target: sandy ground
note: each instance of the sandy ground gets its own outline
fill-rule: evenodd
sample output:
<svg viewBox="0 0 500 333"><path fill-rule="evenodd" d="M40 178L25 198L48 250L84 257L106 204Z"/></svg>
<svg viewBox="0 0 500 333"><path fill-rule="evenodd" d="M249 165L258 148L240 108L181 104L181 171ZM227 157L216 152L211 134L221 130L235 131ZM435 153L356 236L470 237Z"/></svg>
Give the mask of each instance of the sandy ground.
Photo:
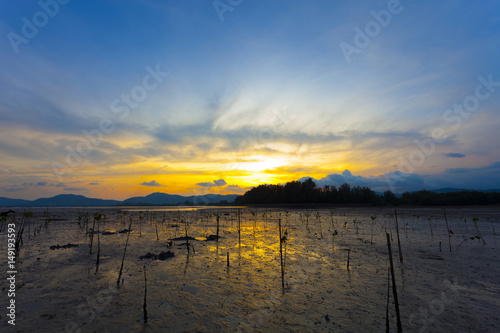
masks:
<svg viewBox="0 0 500 333"><path fill-rule="evenodd" d="M1 299L0 332L176 332L385 332L389 261L385 232L392 234L392 246L402 326L405 332L500 332L500 276L498 236L493 233L500 233L500 207L463 207L445 209L451 232L449 241L443 208L398 208L399 235L404 261L400 263L393 208L354 207L325 209L241 209L241 243L238 242L238 225L237 208L188 210L142 207L137 209L127 208L47 209L52 221L45 223L43 209L32 209L34 215L25 231L23 244L17 258L16 327L7 323L7 237L5 228L0 237L4 266ZM93 254L89 254L90 238L85 229L91 228L94 212L103 213L107 219L101 220L100 233L100 264L96 273L97 234L93 235ZM278 218L287 230L285 270L285 291L281 287ZM188 235L195 237L188 252L184 241L174 241L169 248L167 240L185 235L184 221L188 221ZM119 288L117 281L128 233L114 233L128 227L131 219L132 225ZM167 260L139 259L149 252L157 254L171 250L176 256ZM391 288L389 307L390 331L396 332L396 312ZM202 240L216 232L215 212L220 213L220 242ZM147 272L147 303L148 323L144 324L143 313L144 291L144 266ZM89 212L89 223L78 219L79 213ZM51 250L50 246L70 244L79 246ZM483 238L470 240L478 234L473 220L474 216ZM23 210L16 209L17 224Z"/></svg>

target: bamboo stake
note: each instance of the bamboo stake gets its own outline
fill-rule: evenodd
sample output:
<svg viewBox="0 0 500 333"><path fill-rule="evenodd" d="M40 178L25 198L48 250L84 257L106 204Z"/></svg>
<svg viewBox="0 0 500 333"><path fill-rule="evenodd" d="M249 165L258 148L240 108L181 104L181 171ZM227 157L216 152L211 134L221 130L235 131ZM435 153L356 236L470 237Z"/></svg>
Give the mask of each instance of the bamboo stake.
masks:
<svg viewBox="0 0 500 333"><path fill-rule="evenodd" d="M450 229L449 226L447 218L446 210L444 207L444 213L447 229L448 236L449 242L449 248L450 252L452 252L451 241Z"/></svg>
<svg viewBox="0 0 500 333"><path fill-rule="evenodd" d="M283 257L283 253L282 246L283 240L282 236L281 219L278 220L279 227L279 231L280 247L280 256L281 272L282 288L284 291L284 274Z"/></svg>
<svg viewBox="0 0 500 333"><path fill-rule="evenodd" d="M121 277L124 264L124 261L128 244L130 233L131 231L132 219L131 217L128 230L126 242L123 255L120 269L119 274L117 281L117 285L119 288L120 283L120 279Z"/></svg>
<svg viewBox="0 0 500 333"><path fill-rule="evenodd" d="M146 271L146 267L144 264L144 301L143 305L144 323L146 324L148 320L147 307L147 278Z"/></svg>
<svg viewBox="0 0 500 333"><path fill-rule="evenodd" d="M390 237L388 233L386 233L386 234L390 264L390 267L392 279L392 286L394 297L395 307L397 319L397 323L398 333L402 331L402 327L399 309L399 305L397 293L396 282L395 276L394 269L392 254Z"/></svg>
<svg viewBox="0 0 500 333"><path fill-rule="evenodd" d="M397 236L398 244L399 254L400 262L403 262L403 257L402 253L400 240L399 231L398 223L397 212L396 207L395 210L395 216L396 226Z"/></svg>

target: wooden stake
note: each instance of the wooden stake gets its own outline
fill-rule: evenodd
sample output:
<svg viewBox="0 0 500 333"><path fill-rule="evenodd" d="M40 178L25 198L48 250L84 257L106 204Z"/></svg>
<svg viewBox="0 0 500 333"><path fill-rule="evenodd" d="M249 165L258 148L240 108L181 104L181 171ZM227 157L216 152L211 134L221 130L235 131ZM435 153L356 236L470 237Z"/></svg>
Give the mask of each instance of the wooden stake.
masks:
<svg viewBox="0 0 500 333"><path fill-rule="evenodd" d="M131 231L132 219L131 217L128 230L126 242L123 255L120 269L119 274L117 281L117 285L119 288L120 283L120 279L122 274L122 270L123 268L126 251L128 244L130 233ZM123 282L122 283L123 285Z"/></svg>
<svg viewBox="0 0 500 333"><path fill-rule="evenodd" d="M396 282L395 276L394 269L392 254L390 237L388 233L386 233L386 234L390 264L390 267L392 279L392 286L394 297L395 307L397 319L397 327L398 333L402 331L402 327L399 309L399 305L397 293Z"/></svg>
<svg viewBox="0 0 500 333"><path fill-rule="evenodd" d="M403 260L403 256L402 253L400 240L399 231L398 223L397 212L396 207L395 209L395 217L396 225L397 237L398 243L399 255L400 261L402 264Z"/></svg>
<svg viewBox="0 0 500 333"><path fill-rule="evenodd" d="M446 213L446 209L444 207L444 213L447 229L448 236L449 242L449 248L450 252L452 252L451 241L451 237L450 230L448 222Z"/></svg>
<svg viewBox="0 0 500 333"><path fill-rule="evenodd" d="M347 270L349 270L350 256L350 251L352 250L348 249L348 253L347 264Z"/></svg>
<svg viewBox="0 0 500 333"><path fill-rule="evenodd" d="M283 252L282 248L283 240L281 224L281 219L279 219L278 222L279 226L279 230L280 250L280 258L281 272L282 288L284 291L284 273L283 256Z"/></svg>
<svg viewBox="0 0 500 333"><path fill-rule="evenodd" d="M143 307L144 319L144 323L146 324L148 320L147 307L147 278L146 271L146 267L145 265L143 266L144 270L144 300Z"/></svg>
<svg viewBox="0 0 500 333"><path fill-rule="evenodd" d="M238 210L238 239L239 247L241 247L241 212L239 208Z"/></svg>

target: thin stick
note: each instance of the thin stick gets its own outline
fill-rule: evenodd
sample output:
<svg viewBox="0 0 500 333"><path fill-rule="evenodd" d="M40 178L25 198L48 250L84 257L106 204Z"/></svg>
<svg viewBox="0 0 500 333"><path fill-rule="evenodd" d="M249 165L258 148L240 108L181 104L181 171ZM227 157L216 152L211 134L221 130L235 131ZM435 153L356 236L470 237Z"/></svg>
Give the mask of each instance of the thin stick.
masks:
<svg viewBox="0 0 500 333"><path fill-rule="evenodd" d="M452 252L451 241L451 235L449 226L447 218L446 210L444 207L444 213L447 229L448 236L449 242L449 248L450 252Z"/></svg>
<svg viewBox="0 0 500 333"><path fill-rule="evenodd" d="M120 279L121 277L124 264L124 261L128 244L131 228L132 223L132 219L130 219L130 223L128 229L127 237L125 246L122 259L121 265L118 278L117 281L117 285L119 288L120 283Z"/></svg>
<svg viewBox="0 0 500 333"><path fill-rule="evenodd" d="M95 220L96 222L95 215L93 221L92 233L90 237L91 239L90 245L89 254L92 254L93 241L94 237L95 229Z"/></svg>
<svg viewBox="0 0 500 333"><path fill-rule="evenodd" d="M188 237L187 224L187 220L184 220L185 224L185 237L187 249L188 255L190 251L190 249Z"/></svg>
<svg viewBox="0 0 500 333"><path fill-rule="evenodd" d="M280 256L281 272L282 288L284 291L284 272L283 259L283 255L282 244L283 242L281 224L281 219L278 220L279 228L280 246Z"/></svg>
<svg viewBox="0 0 500 333"><path fill-rule="evenodd" d="M240 248L241 246L241 212L239 208L238 210L238 214L237 212L238 216L238 242Z"/></svg>
<svg viewBox="0 0 500 333"><path fill-rule="evenodd" d="M390 287L390 271L388 268L387 281L387 293L386 312L386 333L389 333L390 328L389 319L389 305Z"/></svg>
<svg viewBox="0 0 500 333"><path fill-rule="evenodd" d="M390 267L392 279L392 286L394 297L395 307L397 319L397 325L398 333L402 331L402 327L399 309L399 305L397 293L396 282L393 263L392 253L391 246L390 237L388 233L386 233L387 243L390 262Z"/></svg>
<svg viewBox="0 0 500 333"><path fill-rule="evenodd" d="M219 228L220 214L218 212L213 214L216 216L217 225L216 234L216 240L218 243L219 237Z"/></svg>
<svg viewBox="0 0 500 333"><path fill-rule="evenodd" d="M399 231L398 223L397 212L396 207L395 210L395 216L396 226L397 236L398 244L399 254L400 262L403 262L403 257L402 253L400 240Z"/></svg>
<svg viewBox="0 0 500 333"><path fill-rule="evenodd" d="M227 267L229 267L230 266L229 253L228 251L227 253Z"/></svg>
<svg viewBox="0 0 500 333"><path fill-rule="evenodd" d="M100 257L100 226L99 228L100 223L98 221L98 247L97 251L96 268L96 273L98 272Z"/></svg>
<svg viewBox="0 0 500 333"><path fill-rule="evenodd" d="M350 256L350 251L352 250L348 249L348 253L347 264L347 270L349 270Z"/></svg>
<svg viewBox="0 0 500 333"><path fill-rule="evenodd" d="M146 324L148 320L147 307L147 278L146 271L146 267L144 264L144 301L143 306L144 320L144 324Z"/></svg>

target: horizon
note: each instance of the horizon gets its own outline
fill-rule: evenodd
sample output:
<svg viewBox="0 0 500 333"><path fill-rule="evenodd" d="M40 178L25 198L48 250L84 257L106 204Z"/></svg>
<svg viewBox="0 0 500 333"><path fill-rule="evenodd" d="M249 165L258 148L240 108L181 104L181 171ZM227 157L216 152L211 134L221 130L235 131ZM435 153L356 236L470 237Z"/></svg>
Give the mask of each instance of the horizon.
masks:
<svg viewBox="0 0 500 333"><path fill-rule="evenodd" d="M347 184L396 193L447 188L483 190L500 188L500 148L497 143L500 120L500 3L492 1L481 3L456 2L366 1L345 4L323 0L312 3L268 1L264 3L236 1L217 7L214 2L165 3L155 0L137 2L41 0L0 4L0 59L4 66L0 78L0 197L30 200L64 194L115 200L147 195L154 191L186 196L210 194L240 194L261 184L282 184L311 177L318 186Z"/></svg>
<svg viewBox="0 0 500 333"><path fill-rule="evenodd" d="M49 197L41 197L33 199L26 199L7 197L0 196L0 198L3 198L15 200L20 200L35 201L39 199L49 199L54 197L70 195L68 196L82 196L91 199L108 200L121 202L136 197L146 197L155 194L163 194L175 196L181 196L186 197L195 196L197 195L184 195L180 194L155 191L147 194L123 198L108 198L90 197L82 194L74 193L61 193L53 195ZM476 192L489 191L500 192L499 189L494 188L490 188L481 190L470 188L472 189L458 188L445 188L429 189L424 188L417 190L413 191L397 192L393 192L396 196L400 196L404 193L409 193L425 191L430 191L430 192L442 190L451 190L448 192L454 192L467 191ZM228 194L210 193L201 194L200 196L207 195L233 195L242 196L247 192L240 194L232 193ZM262 185L277 185L284 186L285 183L281 184L259 184ZM375 191L373 192L379 195L383 195L383 192ZM316 188L322 188L325 186L318 186L317 184ZM353 185L346 183L353 187L360 185ZM368 187L369 189L373 190L372 188ZM367 187L365 186L359 186L362 187ZM329 186L331 185L325 184Z"/></svg>

